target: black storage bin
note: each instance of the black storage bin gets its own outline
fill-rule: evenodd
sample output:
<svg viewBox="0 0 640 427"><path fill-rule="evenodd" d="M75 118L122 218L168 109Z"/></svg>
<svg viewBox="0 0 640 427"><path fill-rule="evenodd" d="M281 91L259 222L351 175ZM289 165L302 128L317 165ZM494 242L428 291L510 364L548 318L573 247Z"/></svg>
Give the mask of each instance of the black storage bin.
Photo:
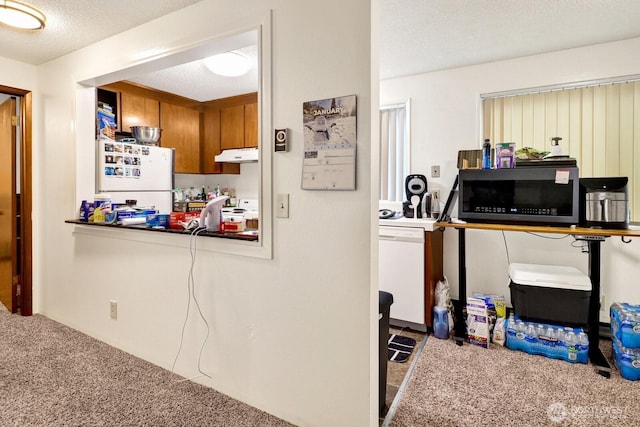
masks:
<svg viewBox="0 0 640 427"><path fill-rule="evenodd" d="M572 267L513 263L509 267L511 301L516 315L522 320L571 326L583 326L588 323L589 307L589 302L591 294L591 283L589 277Z"/></svg>
<svg viewBox="0 0 640 427"><path fill-rule="evenodd" d="M388 346L389 330L389 320L390 308L393 302L393 298L392 294L384 291L379 291L379 415L382 416L385 407L387 375Z"/></svg>

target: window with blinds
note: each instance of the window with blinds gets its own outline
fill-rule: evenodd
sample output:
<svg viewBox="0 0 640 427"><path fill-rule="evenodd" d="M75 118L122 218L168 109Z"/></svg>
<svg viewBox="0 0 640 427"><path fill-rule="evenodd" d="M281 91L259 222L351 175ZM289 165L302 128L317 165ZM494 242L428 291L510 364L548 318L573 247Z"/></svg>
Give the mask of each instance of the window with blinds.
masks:
<svg viewBox="0 0 640 427"><path fill-rule="evenodd" d="M402 201L404 196L404 178L408 175L409 165L409 103L382 107L380 111L380 141L381 145L380 160L380 200Z"/></svg>
<svg viewBox="0 0 640 427"><path fill-rule="evenodd" d="M492 144L503 142L516 142L516 148L531 147L545 151L551 151L551 137L562 137L560 144L563 153L576 158L581 177L604 177L625 176L629 178L629 195L632 220L640 220L640 172L636 172L635 164L640 165L640 81L627 81L621 82L608 82L604 84L591 85L517 94L483 96L483 138L489 138Z"/></svg>

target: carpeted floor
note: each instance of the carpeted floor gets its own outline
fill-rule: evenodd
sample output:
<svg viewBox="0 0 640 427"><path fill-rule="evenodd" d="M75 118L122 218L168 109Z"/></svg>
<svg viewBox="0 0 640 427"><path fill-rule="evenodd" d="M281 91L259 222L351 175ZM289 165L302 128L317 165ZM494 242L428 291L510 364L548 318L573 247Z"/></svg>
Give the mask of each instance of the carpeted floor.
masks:
<svg viewBox="0 0 640 427"><path fill-rule="evenodd" d="M488 350L468 344L458 347L453 340L441 340L430 337L418 359L410 381L390 425L398 427L499 426L636 426L640 420L640 383L623 379L614 367L610 380L598 375L592 366L555 360L494 346ZM610 356L611 341L602 341L603 353Z"/></svg>
<svg viewBox="0 0 640 427"><path fill-rule="evenodd" d="M44 317L37 315L26 317L10 314L1 306L0 316L0 426L7 426L226 426L290 426L290 424L211 389L189 381L179 382L182 378L168 371L148 363Z"/></svg>

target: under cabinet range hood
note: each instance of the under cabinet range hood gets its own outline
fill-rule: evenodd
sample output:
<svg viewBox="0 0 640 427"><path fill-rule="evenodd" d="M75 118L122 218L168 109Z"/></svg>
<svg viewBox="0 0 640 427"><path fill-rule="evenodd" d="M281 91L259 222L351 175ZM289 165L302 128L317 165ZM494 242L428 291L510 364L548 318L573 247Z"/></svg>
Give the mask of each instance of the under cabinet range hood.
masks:
<svg viewBox="0 0 640 427"><path fill-rule="evenodd" d="M259 151L257 146L252 148L230 149L224 150L218 155L215 156L215 162L240 163L253 162L257 162L259 157Z"/></svg>

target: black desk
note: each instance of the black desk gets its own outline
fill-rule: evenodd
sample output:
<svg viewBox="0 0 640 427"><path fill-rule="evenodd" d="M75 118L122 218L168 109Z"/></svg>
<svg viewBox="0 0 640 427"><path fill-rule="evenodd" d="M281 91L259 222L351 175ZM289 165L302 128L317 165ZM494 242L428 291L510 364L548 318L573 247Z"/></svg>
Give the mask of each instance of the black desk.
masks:
<svg viewBox="0 0 640 427"><path fill-rule="evenodd" d="M606 377L610 377L611 367L599 348L599 316L601 243L605 238L614 236L627 237L640 237L640 231L629 230L604 229L538 226L474 223L468 223L464 224L437 222L434 227L454 228L458 230L459 248L458 252L459 270L459 303L455 308L456 312L455 337L458 345L462 345L466 338L466 327L465 320L462 315L462 310L466 300L466 268L465 229L509 231L563 234L582 236L588 244L589 252L589 275L592 285L592 289L589 304L588 329L589 341L589 358L595 366L598 373Z"/></svg>

